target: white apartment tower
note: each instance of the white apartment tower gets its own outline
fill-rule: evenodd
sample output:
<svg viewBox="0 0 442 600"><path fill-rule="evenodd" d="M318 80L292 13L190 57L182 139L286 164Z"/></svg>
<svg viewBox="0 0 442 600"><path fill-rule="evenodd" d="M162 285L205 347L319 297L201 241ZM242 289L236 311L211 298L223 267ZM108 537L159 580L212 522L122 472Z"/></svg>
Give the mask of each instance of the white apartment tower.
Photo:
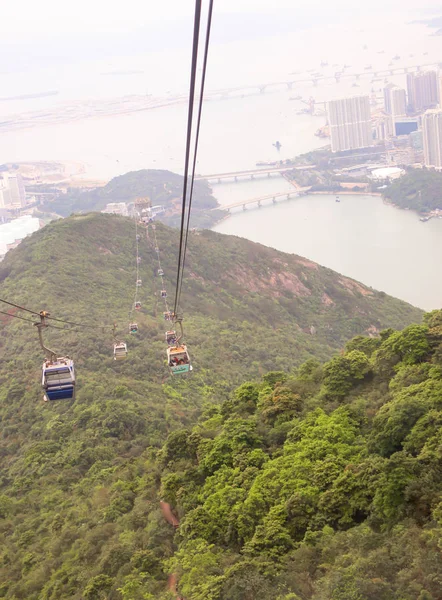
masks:
<svg viewBox="0 0 442 600"><path fill-rule="evenodd" d="M25 189L22 177L20 173L5 173L0 176L0 207L9 208L11 209L24 207L26 203Z"/></svg>
<svg viewBox="0 0 442 600"><path fill-rule="evenodd" d="M438 169L442 169L442 109L432 109L426 111L422 118L423 145L424 153L424 158L425 166Z"/></svg>
<svg viewBox="0 0 442 600"><path fill-rule="evenodd" d="M369 98L368 96L357 96L359 97L346 98L337 100L329 101L327 105L327 110L331 136L331 142L332 152L336 152L367 147L373 145L371 126L371 120Z"/></svg>
<svg viewBox="0 0 442 600"><path fill-rule="evenodd" d="M396 117L402 117L406 115L406 94L405 90L393 84L388 84L384 89L384 109L387 114L391 115L393 119Z"/></svg>

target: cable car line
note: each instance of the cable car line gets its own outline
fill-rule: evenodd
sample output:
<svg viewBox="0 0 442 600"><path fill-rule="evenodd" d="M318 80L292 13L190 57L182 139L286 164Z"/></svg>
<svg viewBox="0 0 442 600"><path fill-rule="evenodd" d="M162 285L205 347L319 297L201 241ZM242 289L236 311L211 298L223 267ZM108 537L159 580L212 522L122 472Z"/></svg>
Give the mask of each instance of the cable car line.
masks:
<svg viewBox="0 0 442 600"><path fill-rule="evenodd" d="M23 311L39 316L40 313L26 308L10 302L6 300L0 298L0 302L2 302L6 304L16 308Z"/></svg>
<svg viewBox="0 0 442 600"><path fill-rule="evenodd" d="M83 324L68 321L52 317L47 314L45 318L51 320L58 322L63 323L70 326L84 328L97 329L97 327L103 329L112 329L112 326L102 325L89 325L82 323ZM20 310L25 311L36 316L40 316L42 311L36 312L16 304L0 298L0 302L7 304ZM65 328L60 328L52 325L53 328L62 329L67 329ZM10 314L8 313L1 313L4 314ZM14 314L9 316L15 316Z"/></svg>
<svg viewBox="0 0 442 600"><path fill-rule="evenodd" d="M206 32L203 63L201 79L200 93L199 98L197 123L196 130L194 150L189 201L187 216L186 230L184 244L184 248L182 266L182 273L177 305L179 305L184 272L187 249L188 235L189 231L191 210L194 187L194 180L196 167L199 139L203 103L208 55L210 43L210 38L213 9L213 0L210 0L209 5Z"/></svg>
<svg viewBox="0 0 442 600"><path fill-rule="evenodd" d="M31 319L30 319L9 313L4 311L0 311L0 313L9 317L12 317L20 319L24 321L27 321L33 323L35 322Z"/></svg>
<svg viewBox="0 0 442 600"><path fill-rule="evenodd" d="M177 314L180 286L180 281L182 277L181 267L183 250L185 217L187 194L188 179L190 156L191 140L195 91L197 70L200 22L201 18L201 6L202 0L195 0L195 7L194 26L191 71L189 97L187 130L184 175L182 205L178 261L174 307L174 313Z"/></svg>

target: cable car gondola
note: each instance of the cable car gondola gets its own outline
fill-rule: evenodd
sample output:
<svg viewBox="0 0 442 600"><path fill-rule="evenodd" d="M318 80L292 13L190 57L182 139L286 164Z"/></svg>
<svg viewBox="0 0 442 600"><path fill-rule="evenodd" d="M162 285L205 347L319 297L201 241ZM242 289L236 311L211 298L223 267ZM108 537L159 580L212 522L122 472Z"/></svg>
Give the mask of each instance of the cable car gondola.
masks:
<svg viewBox="0 0 442 600"><path fill-rule="evenodd" d="M48 359L43 363L42 372L42 386L45 390L44 401L49 401L69 399L74 399L75 395L75 373L73 360L66 357L61 357L54 360Z"/></svg>
<svg viewBox="0 0 442 600"><path fill-rule="evenodd" d="M136 239L138 242L141 238L140 234L137 234L136 237Z"/></svg>
<svg viewBox="0 0 442 600"><path fill-rule="evenodd" d="M137 287L141 287L142 283L142 280L141 279L137 279L136 284Z"/></svg>
<svg viewBox="0 0 442 600"><path fill-rule="evenodd" d="M155 251L158 255L159 252L159 248L157 247L155 247Z"/></svg>
<svg viewBox="0 0 442 600"><path fill-rule="evenodd" d="M161 298L166 298L167 296L167 291L165 290L161 290Z"/></svg>
<svg viewBox="0 0 442 600"><path fill-rule="evenodd" d="M162 277L163 275L164 277L164 273L163 269L159 268L161 269L158 269L158 276Z"/></svg>
<svg viewBox="0 0 442 600"><path fill-rule="evenodd" d="M139 264L141 263L141 257L137 256L137 260L136 258L137 264Z"/></svg>
<svg viewBox="0 0 442 600"><path fill-rule="evenodd" d="M118 342L114 344L114 360L120 361L125 359L127 355L127 344L123 342Z"/></svg>
<svg viewBox="0 0 442 600"><path fill-rule="evenodd" d="M134 305L135 310L140 310L141 308L141 302L137 301L136 301Z"/></svg>
<svg viewBox="0 0 442 600"><path fill-rule="evenodd" d="M182 344L184 345L180 345L167 348L167 354L169 367L172 375L180 374L192 371L194 369L190 363L190 358L187 349L186 345Z"/></svg>
<svg viewBox="0 0 442 600"><path fill-rule="evenodd" d="M167 321L173 321L175 316L173 311L165 311L167 312L163 312L164 319Z"/></svg>
<svg viewBox="0 0 442 600"><path fill-rule="evenodd" d="M132 334L137 333L138 329L138 327L137 323L130 323L129 326L129 332Z"/></svg>
<svg viewBox="0 0 442 600"><path fill-rule="evenodd" d="M172 330L170 331L166 331L165 337L166 335L166 342L168 345L169 346L175 346L177 343L177 336L176 331Z"/></svg>

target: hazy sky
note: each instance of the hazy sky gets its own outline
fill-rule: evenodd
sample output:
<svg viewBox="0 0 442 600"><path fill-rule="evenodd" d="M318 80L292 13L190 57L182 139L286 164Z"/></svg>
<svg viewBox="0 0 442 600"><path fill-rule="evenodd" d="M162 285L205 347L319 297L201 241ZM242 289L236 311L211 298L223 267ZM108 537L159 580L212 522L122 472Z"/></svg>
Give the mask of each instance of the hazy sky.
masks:
<svg viewBox="0 0 442 600"><path fill-rule="evenodd" d="M189 16L193 13L194 0L69 0L15 0L11 2L2 2L0 30L2 40L10 42L28 36L33 38L67 33L114 32L129 31L148 23L164 22ZM216 13L244 13L252 16L257 13L272 14L296 13L302 15L320 16L325 13L334 14L339 19L339 12L363 11L365 5L367 12L379 9L388 11L403 10L407 7L416 7L416 0L375 0L362 4L357 0L270 0L215 0ZM419 7L424 17L424 6L438 6L437 0L427 0Z"/></svg>

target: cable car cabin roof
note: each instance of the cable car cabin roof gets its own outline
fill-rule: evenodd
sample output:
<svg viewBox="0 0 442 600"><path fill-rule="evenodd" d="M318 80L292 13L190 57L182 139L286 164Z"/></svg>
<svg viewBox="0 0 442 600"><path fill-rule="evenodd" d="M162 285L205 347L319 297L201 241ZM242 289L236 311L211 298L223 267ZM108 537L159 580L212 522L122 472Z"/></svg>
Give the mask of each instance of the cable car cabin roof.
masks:
<svg viewBox="0 0 442 600"><path fill-rule="evenodd" d="M167 348L167 352L169 359L172 358L185 358L189 359L189 356L187 351L187 347L184 345L180 346L178 346Z"/></svg>

